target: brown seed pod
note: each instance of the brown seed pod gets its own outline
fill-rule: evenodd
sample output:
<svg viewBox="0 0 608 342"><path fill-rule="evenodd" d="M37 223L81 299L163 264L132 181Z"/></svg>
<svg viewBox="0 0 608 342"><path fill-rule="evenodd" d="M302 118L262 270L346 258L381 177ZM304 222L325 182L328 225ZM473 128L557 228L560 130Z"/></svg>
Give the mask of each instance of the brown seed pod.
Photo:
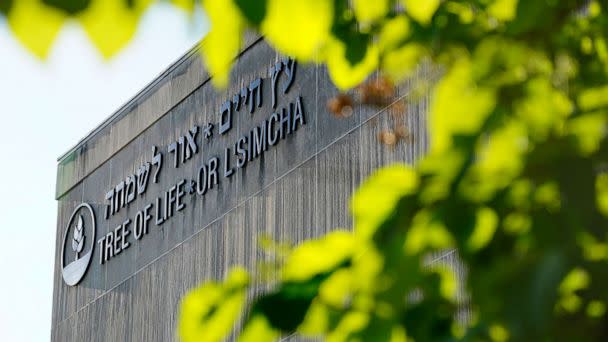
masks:
<svg viewBox="0 0 608 342"><path fill-rule="evenodd" d="M362 104L367 104L370 102L371 98L371 92L369 89L369 85L365 83L363 83L356 88L357 93L359 102L364 103Z"/></svg>
<svg viewBox="0 0 608 342"><path fill-rule="evenodd" d="M360 101L365 104L378 105L388 105L392 100L395 95L395 89L394 85L388 78L384 77L379 78L365 83L359 86L357 89Z"/></svg>
<svg viewBox="0 0 608 342"><path fill-rule="evenodd" d="M386 98L391 98L395 96L395 87L392 81L389 79L385 77L381 77L377 80L376 84L377 90L379 94L380 95Z"/></svg>
<svg viewBox="0 0 608 342"><path fill-rule="evenodd" d="M341 112L341 117L345 117L343 118L350 117L353 113L353 107L349 105L345 106L343 106Z"/></svg>
<svg viewBox="0 0 608 342"><path fill-rule="evenodd" d="M347 117L352 115L353 111L353 101L351 96L346 94L339 94L328 100L327 105L328 110L338 117Z"/></svg>
<svg viewBox="0 0 608 342"><path fill-rule="evenodd" d="M390 130L387 130L380 132L378 137L380 142L388 146L395 146L398 140L398 138L394 131Z"/></svg>
<svg viewBox="0 0 608 342"><path fill-rule="evenodd" d="M402 139L409 137L410 134L406 126L402 125L396 126L394 131L397 137L397 138Z"/></svg>

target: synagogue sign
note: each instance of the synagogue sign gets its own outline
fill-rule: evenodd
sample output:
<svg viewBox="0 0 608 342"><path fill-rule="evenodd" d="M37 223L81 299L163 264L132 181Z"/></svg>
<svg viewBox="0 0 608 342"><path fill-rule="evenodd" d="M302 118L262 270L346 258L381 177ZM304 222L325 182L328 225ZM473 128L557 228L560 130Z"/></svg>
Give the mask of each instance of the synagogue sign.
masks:
<svg viewBox="0 0 608 342"><path fill-rule="evenodd" d="M95 214L88 204L83 203L74 211L66 229L62 250L63 275L66 284L75 285L82 279L93 255L99 264L105 264L135 244L145 243L145 235L154 234L154 227L160 227L172 219L177 212L189 209L184 197L188 194L203 197L220 183L245 169L247 165L275 147L282 140L287 139L306 124L306 115L300 94L290 97L294 99L282 107L278 107L279 97L289 93L295 80L296 62L289 58L284 58L270 67L266 76L257 78L228 98L217 109L216 122L200 122L187 129L175 140L164 146L150 146L151 156L138 167L134 173L125 173L125 178L98 196L104 200L104 210L99 219L107 221L118 216L120 223L109 229L108 233L96 238L95 233ZM190 162L194 156L203 152L206 145L215 137L225 135L233 129L233 119L238 115L251 115L255 113L265 114L251 130L223 146L223 151L215 155L207 156L196 168L182 168L196 171L174 180L169 184L162 184L160 176L166 168L178 168ZM150 187L160 187L160 195L147 202L139 201ZM263 87L270 87L270 99L263 98ZM128 207L140 208L128 217L125 213Z"/></svg>

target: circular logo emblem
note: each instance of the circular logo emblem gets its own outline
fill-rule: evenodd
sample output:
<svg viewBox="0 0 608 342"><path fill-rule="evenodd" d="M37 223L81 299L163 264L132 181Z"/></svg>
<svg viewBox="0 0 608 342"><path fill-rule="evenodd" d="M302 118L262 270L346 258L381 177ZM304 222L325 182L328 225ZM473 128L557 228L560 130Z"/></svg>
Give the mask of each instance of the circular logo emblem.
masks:
<svg viewBox="0 0 608 342"><path fill-rule="evenodd" d="M95 222L95 216L92 207L88 204L82 202L73 212L68 222L63 240L61 256L62 275L64 280L67 285L72 286L77 285L85 275L92 258L95 241L95 235L96 231Z"/></svg>

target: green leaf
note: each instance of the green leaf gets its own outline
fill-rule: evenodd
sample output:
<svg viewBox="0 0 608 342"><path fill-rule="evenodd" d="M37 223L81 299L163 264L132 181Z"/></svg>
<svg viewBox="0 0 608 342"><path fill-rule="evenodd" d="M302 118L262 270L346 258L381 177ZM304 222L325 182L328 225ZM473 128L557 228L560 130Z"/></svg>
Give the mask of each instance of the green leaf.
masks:
<svg viewBox="0 0 608 342"><path fill-rule="evenodd" d="M463 57L454 64L451 69L436 87L432 103L429 122L431 139L431 153L439 153L450 149L457 135L475 135L480 129L495 107L496 99L495 89L478 86L474 76L475 68L469 59Z"/></svg>
<svg viewBox="0 0 608 342"><path fill-rule="evenodd" d="M334 16L333 0L302 1L298 0L267 0L266 15L260 26L260 30L268 41L280 51L301 61L309 61L316 57L329 39Z"/></svg>
<svg viewBox="0 0 608 342"><path fill-rule="evenodd" d="M250 23L257 26L261 24L266 14L267 0L260 0L256 1L248 0L235 0L235 2L240 9L242 13Z"/></svg>
<svg viewBox="0 0 608 342"><path fill-rule="evenodd" d="M402 0L408 14L414 19L424 26L426 26L430 23L432 18L439 7L441 3L441 0Z"/></svg>
<svg viewBox="0 0 608 342"><path fill-rule="evenodd" d="M229 81L229 76L233 61L236 57L240 50L243 32L245 28L245 20L242 16L240 10L232 0L204 0L203 6L211 23L211 29L207 35L200 43L200 51L212 77L212 81L216 87L225 88Z"/></svg>
<svg viewBox="0 0 608 342"><path fill-rule="evenodd" d="M287 259L283 268L283 279L286 281L301 281L306 280L333 270L349 260L354 253L355 241L353 234L350 232L337 230L329 233L323 237L316 240L307 241L296 247L292 253Z"/></svg>
<svg viewBox="0 0 608 342"><path fill-rule="evenodd" d="M239 342L271 342L276 340L279 336L279 332L274 328L271 325L267 318L261 313L255 313L247 322L243 329L241 334L238 339Z"/></svg>
<svg viewBox="0 0 608 342"><path fill-rule="evenodd" d="M602 87L588 88L581 92L577 100L578 104L582 110L586 111L608 106L608 86L604 86Z"/></svg>
<svg viewBox="0 0 608 342"><path fill-rule="evenodd" d="M566 124L566 131L570 134L577 140L577 144L582 154L589 155L596 152L600 148L601 142L605 139L607 130L608 116L605 112L600 111L581 115L570 120Z"/></svg>
<svg viewBox="0 0 608 342"><path fill-rule="evenodd" d="M6 16L12 8L14 0L2 0L4 1L0 1L0 13L4 14Z"/></svg>
<svg viewBox="0 0 608 342"><path fill-rule="evenodd" d="M390 0L354 0L353 5L355 16L359 22L363 23L367 23L371 22L376 21L383 18L387 15L390 8L391 2Z"/></svg>
<svg viewBox="0 0 608 342"><path fill-rule="evenodd" d="M342 30L333 30L334 34L342 43L346 48L345 53L345 57L351 67L353 67L362 62L366 55L367 50L370 38L370 35L361 33L347 29Z"/></svg>
<svg viewBox="0 0 608 342"><path fill-rule="evenodd" d="M67 17L63 12L55 8L46 5L36 0L21 0L13 3L8 19L9 26L18 40L36 56L40 58L46 58L55 39L60 30L63 26Z"/></svg>
<svg viewBox="0 0 608 342"><path fill-rule="evenodd" d="M596 178L595 184L596 190L596 204L599 210L603 215L608 216L608 173L604 173L599 174Z"/></svg>
<svg viewBox="0 0 608 342"><path fill-rule="evenodd" d="M571 114L574 107L571 101L564 92L554 88L549 78L539 77L531 80L525 84L525 97L515 103L515 111L522 121L527 124L535 140L547 136L551 131L560 127L563 125L563 119L567 117Z"/></svg>
<svg viewBox="0 0 608 342"><path fill-rule="evenodd" d="M524 158L529 148L528 133L524 125L518 120L505 120L500 127L492 132L487 134L487 139L476 150L476 161L472 168L470 168L459 188L460 192L468 198L474 201L479 202L487 201L493 197L497 191L507 187L521 172L525 166L525 162Z"/></svg>
<svg viewBox="0 0 608 342"><path fill-rule="evenodd" d="M252 309L252 318L260 314L264 316L272 327L283 332L293 332L303 321L307 312L310 307L313 300L318 294L320 284L328 277L329 273L321 274L302 282L286 282L281 285L279 289L269 294L264 295L255 302Z"/></svg>
<svg viewBox="0 0 608 342"><path fill-rule="evenodd" d="M397 82L401 81L410 76L419 64L422 58L425 56L426 52L424 48L421 44L413 43L408 43L401 47L387 51L382 59L382 70L392 79Z"/></svg>
<svg viewBox="0 0 608 342"><path fill-rule="evenodd" d="M387 20L383 24L379 33L378 44L381 52L390 51L400 46L412 34L412 30L410 20L404 15L399 15L395 17Z"/></svg>
<svg viewBox="0 0 608 342"><path fill-rule="evenodd" d="M330 77L334 83L339 89L344 90L350 89L360 84L377 69L379 62L379 51L377 45L371 45L366 48L364 58L358 63L353 65L347 56L348 46L343 42L335 38L331 38L328 42L325 48L324 55L327 65Z"/></svg>
<svg viewBox="0 0 608 342"><path fill-rule="evenodd" d="M405 252L409 255L417 255L425 251L429 248L435 250L440 250L445 249L454 245L454 240L451 234L448 230L443 222L433 217L434 214L424 209L414 215L411 226L407 232L404 248Z"/></svg>
<svg viewBox="0 0 608 342"><path fill-rule="evenodd" d="M172 4L184 10L189 13L193 12L196 5L197 0L170 0Z"/></svg>
<svg viewBox="0 0 608 342"><path fill-rule="evenodd" d="M453 269L449 266L445 264L439 263L434 263L429 266L426 271L433 274L437 276L438 282L439 288L438 286L439 293L443 299L454 302L458 293L458 279Z"/></svg>
<svg viewBox="0 0 608 342"><path fill-rule="evenodd" d="M492 341L499 342L505 342L509 340L509 335L510 337L509 331L503 326L499 324L492 324L488 329L488 334L492 340Z"/></svg>
<svg viewBox="0 0 608 342"><path fill-rule="evenodd" d="M498 217L494 211L490 208L485 207L478 210L477 209L475 227L467 242L467 247L473 251L481 249L487 246L492 239L496 230L498 223Z"/></svg>
<svg viewBox="0 0 608 342"><path fill-rule="evenodd" d="M391 215L401 198L406 195L414 193L418 188L420 181L418 175L414 169L407 165L403 164L397 164L377 170L371 177L369 177L355 194L351 202L351 208L356 222L355 233L360 237L364 239L371 238L380 225Z"/></svg>
<svg viewBox="0 0 608 342"><path fill-rule="evenodd" d="M181 306L179 324L179 333L182 341L187 342L208 341L212 342L223 340L229 333L244 307L249 279L247 272L239 267L230 272L224 285L213 282L206 283L189 293L182 302Z"/></svg>
<svg viewBox="0 0 608 342"><path fill-rule="evenodd" d="M370 319L370 315L365 312L351 311L347 311L341 318L335 329L328 334L327 338L329 341L336 342L348 341L353 340L357 341L359 339L352 338L351 335L361 331L368 326Z"/></svg>
<svg viewBox="0 0 608 342"><path fill-rule="evenodd" d="M141 15L148 5L143 2L137 4L141 5L132 8L123 0L92 0L89 7L78 15L78 19L91 40L101 53L103 57L108 58L114 55L123 48L124 48L134 35L136 30L138 21Z"/></svg>
<svg viewBox="0 0 608 342"><path fill-rule="evenodd" d="M517 11L518 0L495 0L488 8L488 13L497 19L503 21L509 21L515 18Z"/></svg>
<svg viewBox="0 0 608 342"><path fill-rule="evenodd" d="M63 10L70 15L74 15L79 13L85 10L90 4L92 0L42 0L43 3L50 6ZM122 0L125 1L127 0Z"/></svg>
<svg viewBox="0 0 608 342"><path fill-rule="evenodd" d="M606 305L604 302L597 300L593 300L588 304L586 312L589 317L594 318L598 318L603 316L606 312Z"/></svg>

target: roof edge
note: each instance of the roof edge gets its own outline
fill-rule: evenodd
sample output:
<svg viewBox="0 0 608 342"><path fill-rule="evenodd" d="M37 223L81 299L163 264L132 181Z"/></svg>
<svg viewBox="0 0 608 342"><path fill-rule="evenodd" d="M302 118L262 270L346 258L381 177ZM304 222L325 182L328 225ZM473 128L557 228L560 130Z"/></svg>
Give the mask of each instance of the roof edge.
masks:
<svg viewBox="0 0 608 342"><path fill-rule="evenodd" d="M104 119L101 123L91 130L73 146L57 158L57 162L60 163L66 159L70 155L89 141L98 133L112 123L116 119L127 111L130 107L132 105L150 93L154 88L165 80L166 80L166 76L194 55L199 52L201 42L204 41L204 37L192 47L184 54L179 57L173 62L163 71L161 72L131 98L123 104L108 117Z"/></svg>

